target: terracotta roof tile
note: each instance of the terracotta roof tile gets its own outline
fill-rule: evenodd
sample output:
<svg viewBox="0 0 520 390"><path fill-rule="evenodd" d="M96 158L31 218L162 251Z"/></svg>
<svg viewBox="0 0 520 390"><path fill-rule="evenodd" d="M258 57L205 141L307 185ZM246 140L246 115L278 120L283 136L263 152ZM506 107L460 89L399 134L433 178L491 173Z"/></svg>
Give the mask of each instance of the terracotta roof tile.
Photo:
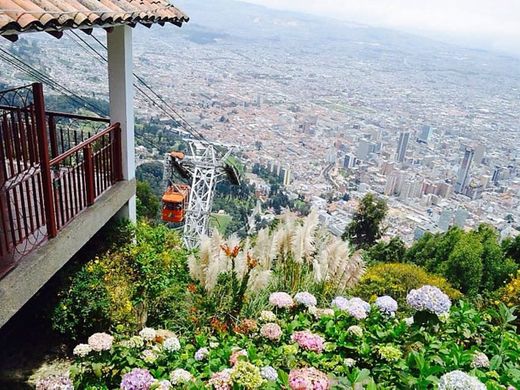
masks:
<svg viewBox="0 0 520 390"><path fill-rule="evenodd" d="M66 29L87 29L95 27L107 27L124 24L134 26L138 23L146 25L157 23L161 24L170 23L180 25L190 19L167 0L0 0L0 35L11 36L24 32L41 31L57 32Z"/></svg>

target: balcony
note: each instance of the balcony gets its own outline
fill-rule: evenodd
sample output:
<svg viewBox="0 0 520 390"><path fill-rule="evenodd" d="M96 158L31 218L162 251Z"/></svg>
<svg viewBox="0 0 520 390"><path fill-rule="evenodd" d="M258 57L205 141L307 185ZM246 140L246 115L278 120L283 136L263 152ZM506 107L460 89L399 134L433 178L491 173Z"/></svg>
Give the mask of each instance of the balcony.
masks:
<svg viewBox="0 0 520 390"><path fill-rule="evenodd" d="M0 303L0 327L4 322L4 310L18 290L11 288L15 280L28 282L28 278L39 278L40 266L44 271L41 278L34 283L34 291L29 291L22 305L111 217L122 207L134 193L133 182L123 181L122 162L121 129L119 123L110 124L109 119L46 111L41 84L33 85L0 92ZM14 312L22 306L15 304L9 311ZM53 257L59 259L50 264L43 264Z"/></svg>

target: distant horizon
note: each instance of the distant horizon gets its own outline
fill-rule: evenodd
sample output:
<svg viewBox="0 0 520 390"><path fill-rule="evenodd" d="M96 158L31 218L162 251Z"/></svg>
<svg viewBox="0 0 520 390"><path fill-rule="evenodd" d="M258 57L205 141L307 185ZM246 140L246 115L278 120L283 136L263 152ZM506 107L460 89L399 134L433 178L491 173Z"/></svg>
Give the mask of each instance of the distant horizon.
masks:
<svg viewBox="0 0 520 390"><path fill-rule="evenodd" d="M467 48L490 51L500 55L507 55L520 59L520 3L513 0L497 0L493 2L486 0L462 0L453 5L447 0L439 0L433 3L425 0L367 0L347 4L340 0L323 0L318 4L310 0L237 0L241 2L263 6L267 8L301 13L321 17L327 17L342 21L364 25L368 27L381 28L403 32Z"/></svg>

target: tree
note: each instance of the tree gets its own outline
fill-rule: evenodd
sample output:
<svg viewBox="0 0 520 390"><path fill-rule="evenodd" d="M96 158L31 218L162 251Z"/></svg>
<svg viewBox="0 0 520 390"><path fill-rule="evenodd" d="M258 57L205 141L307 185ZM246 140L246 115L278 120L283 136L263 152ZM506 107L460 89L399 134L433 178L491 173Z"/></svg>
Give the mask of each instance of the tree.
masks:
<svg viewBox="0 0 520 390"><path fill-rule="evenodd" d="M518 266L511 258L513 253L512 241L500 245L499 236L495 228L489 225L483 224L476 229L466 233L461 229L456 227L450 228L447 232L439 234L427 233L416 242L406 253L405 260L425 268L430 272L437 273L445 276L450 282L463 291L472 294L494 291L504 285L515 272Z"/></svg>
<svg viewBox="0 0 520 390"><path fill-rule="evenodd" d="M394 237L388 242L380 241L366 251L365 256L367 263L374 263L378 262L385 263L399 263L404 262L406 252L406 248L405 244L400 237Z"/></svg>
<svg viewBox="0 0 520 390"><path fill-rule="evenodd" d="M457 227L453 227L444 233L436 234L426 233L417 241L412 246L407 252L405 258L406 262L410 262L426 268L429 272L442 273L446 263L455 246L464 235L463 230Z"/></svg>
<svg viewBox="0 0 520 390"><path fill-rule="evenodd" d="M508 238L506 239L502 242L502 246L505 256L512 259L512 260L516 262L517 265L520 265L520 234L513 239L514 238Z"/></svg>
<svg viewBox="0 0 520 390"><path fill-rule="evenodd" d="M388 212L388 207L386 203L383 199L378 198L373 194L369 193L363 197L354 216L352 221L347 227L342 237L345 240L349 240L351 244L358 248L368 248L374 244L382 235L383 231L382 230L381 225Z"/></svg>
<svg viewBox="0 0 520 390"><path fill-rule="evenodd" d="M476 295L479 291L483 274L483 270L482 255L484 250L477 234L470 232L465 235L464 239L458 241L448 259L446 273L447 278L453 285L464 293L470 295Z"/></svg>
<svg viewBox="0 0 520 390"><path fill-rule="evenodd" d="M481 224L476 231L477 234L483 247L482 259L483 267L483 275L481 285L481 290L490 291L497 289L505 284L517 270L517 266L514 261L506 256L499 243L499 235L495 228L487 224Z"/></svg>
<svg viewBox="0 0 520 390"><path fill-rule="evenodd" d="M160 208L160 203L158 198L154 194L151 189L150 185L146 182L141 181L137 181L137 189L136 187L137 200L136 204L138 217L152 219L150 220L156 219Z"/></svg>

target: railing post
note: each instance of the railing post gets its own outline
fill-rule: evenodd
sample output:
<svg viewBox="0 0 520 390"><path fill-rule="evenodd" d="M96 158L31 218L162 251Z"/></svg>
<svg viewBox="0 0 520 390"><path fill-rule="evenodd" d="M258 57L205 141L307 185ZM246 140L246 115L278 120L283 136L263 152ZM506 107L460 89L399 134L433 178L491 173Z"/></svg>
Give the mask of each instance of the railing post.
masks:
<svg viewBox="0 0 520 390"><path fill-rule="evenodd" d="M122 158L121 135L121 129L119 124L113 129L113 143L112 147L113 165L113 169L114 181L119 181L123 180L122 163Z"/></svg>
<svg viewBox="0 0 520 390"><path fill-rule="evenodd" d="M45 116L45 108L43 92L43 88L41 83L34 83L32 86L34 101L34 105L36 124L36 133L39 151L43 193L44 205L47 229L47 233L50 239L57 235L57 231L55 209L53 198L53 192L51 172L50 167L49 144Z"/></svg>
<svg viewBox="0 0 520 390"><path fill-rule="evenodd" d="M93 155L92 146L89 144L83 148L85 167L86 191L87 206L90 206L95 202L94 172Z"/></svg>
<svg viewBox="0 0 520 390"><path fill-rule="evenodd" d="M57 136L56 131L56 120L54 115L50 114L48 116L48 122L50 141L51 150L51 154L52 158L58 156Z"/></svg>

